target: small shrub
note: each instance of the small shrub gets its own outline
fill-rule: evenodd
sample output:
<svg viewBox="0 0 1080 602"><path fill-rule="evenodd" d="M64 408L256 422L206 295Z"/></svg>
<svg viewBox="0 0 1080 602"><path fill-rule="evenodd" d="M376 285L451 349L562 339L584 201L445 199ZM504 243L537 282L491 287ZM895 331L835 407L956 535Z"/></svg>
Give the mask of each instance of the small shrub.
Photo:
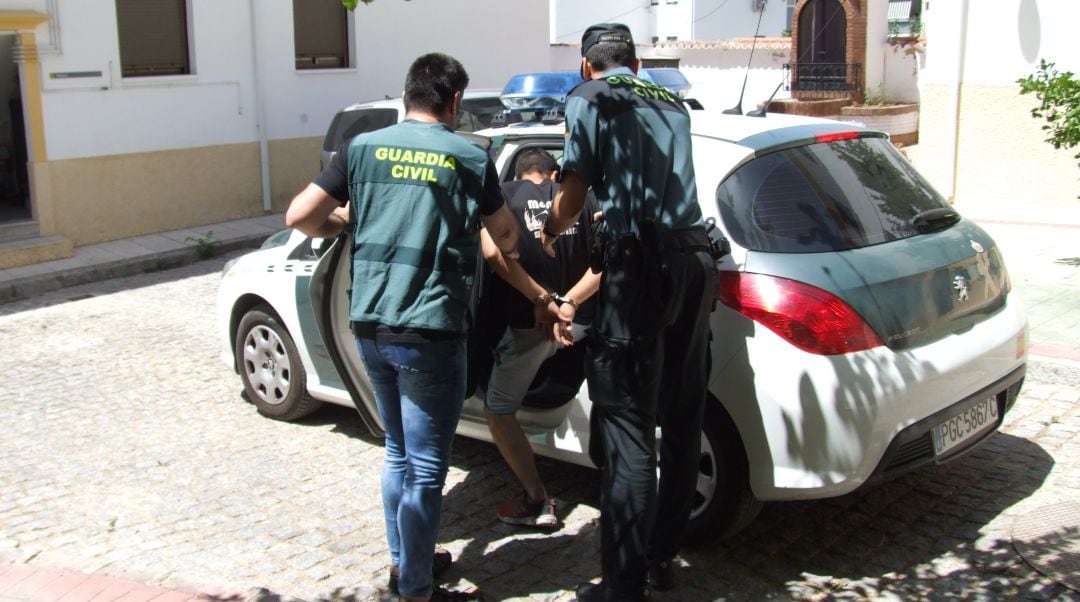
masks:
<svg viewBox="0 0 1080 602"><path fill-rule="evenodd" d="M217 254L217 248L221 243L213 237L212 231L208 231L205 236L193 237L186 237L184 241L191 242L195 249L198 256L202 259L209 259L213 257Z"/></svg>
<svg viewBox="0 0 1080 602"><path fill-rule="evenodd" d="M1042 59L1036 73L1017 80L1021 94L1034 93L1040 102L1039 106L1031 110L1031 115L1035 118L1045 119L1047 123L1041 129L1050 133L1045 140L1056 149L1064 148L1070 149L1080 145L1080 83L1071 72L1060 72L1055 69L1055 63ZM1080 160L1080 151L1074 157Z"/></svg>

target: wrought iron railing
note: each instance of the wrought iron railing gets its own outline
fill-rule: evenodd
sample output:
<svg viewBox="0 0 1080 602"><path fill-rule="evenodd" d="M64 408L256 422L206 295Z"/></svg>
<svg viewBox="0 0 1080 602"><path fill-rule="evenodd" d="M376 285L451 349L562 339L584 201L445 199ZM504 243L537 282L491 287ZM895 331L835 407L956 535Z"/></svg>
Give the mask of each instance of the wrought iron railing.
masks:
<svg viewBox="0 0 1080 602"><path fill-rule="evenodd" d="M861 63L799 63L795 65L785 64L784 68L787 73L790 91L794 97L802 99L823 99L847 97L858 99L862 92Z"/></svg>

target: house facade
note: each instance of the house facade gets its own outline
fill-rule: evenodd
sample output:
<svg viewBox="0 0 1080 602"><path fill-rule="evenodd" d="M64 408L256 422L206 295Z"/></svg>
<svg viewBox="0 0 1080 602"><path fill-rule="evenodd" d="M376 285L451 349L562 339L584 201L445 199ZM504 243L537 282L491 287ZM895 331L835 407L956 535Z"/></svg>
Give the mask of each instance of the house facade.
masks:
<svg viewBox="0 0 1080 602"><path fill-rule="evenodd" d="M983 200L1022 204L1030 200L1073 203L1080 194L1080 170L1073 156L1078 149L1055 149L1045 141L1044 120L1032 118L1030 111L1039 103L1033 95L1020 95L1017 80L1035 72L1041 58L1056 63L1058 70L1080 74L1080 54L1074 30L1080 19L1080 3L1070 0L999 0L992 5L969 0L925 2L922 18L927 38L924 64L919 74L921 104L920 143L908 153L915 164L946 197L977 203Z"/></svg>
<svg viewBox="0 0 1080 602"><path fill-rule="evenodd" d="M321 139L335 111L351 103L400 95L408 65L417 55L436 50L459 58L470 72L472 87L499 88L515 72L550 69L546 0L380 1L346 12L337 0L0 0L0 133L0 268L70 256L74 246L282 211L292 197L318 172Z"/></svg>

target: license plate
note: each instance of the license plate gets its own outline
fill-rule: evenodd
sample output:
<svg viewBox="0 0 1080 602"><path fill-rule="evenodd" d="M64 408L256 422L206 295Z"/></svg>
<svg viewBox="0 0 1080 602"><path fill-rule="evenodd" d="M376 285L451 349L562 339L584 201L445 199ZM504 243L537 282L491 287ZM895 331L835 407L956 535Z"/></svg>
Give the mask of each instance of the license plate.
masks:
<svg viewBox="0 0 1080 602"><path fill-rule="evenodd" d="M993 427L998 419L998 408L996 396L991 396L968 408L959 414L932 428L932 433L935 449L935 454L940 456L969 439Z"/></svg>

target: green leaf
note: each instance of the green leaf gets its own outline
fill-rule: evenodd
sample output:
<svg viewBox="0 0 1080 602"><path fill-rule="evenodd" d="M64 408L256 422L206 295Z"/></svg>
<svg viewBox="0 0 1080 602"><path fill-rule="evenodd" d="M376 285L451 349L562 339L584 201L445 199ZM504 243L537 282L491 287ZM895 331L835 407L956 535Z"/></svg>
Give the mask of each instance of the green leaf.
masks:
<svg viewBox="0 0 1080 602"><path fill-rule="evenodd" d="M342 3L347 10L353 11L357 7L359 0L342 0Z"/></svg>

